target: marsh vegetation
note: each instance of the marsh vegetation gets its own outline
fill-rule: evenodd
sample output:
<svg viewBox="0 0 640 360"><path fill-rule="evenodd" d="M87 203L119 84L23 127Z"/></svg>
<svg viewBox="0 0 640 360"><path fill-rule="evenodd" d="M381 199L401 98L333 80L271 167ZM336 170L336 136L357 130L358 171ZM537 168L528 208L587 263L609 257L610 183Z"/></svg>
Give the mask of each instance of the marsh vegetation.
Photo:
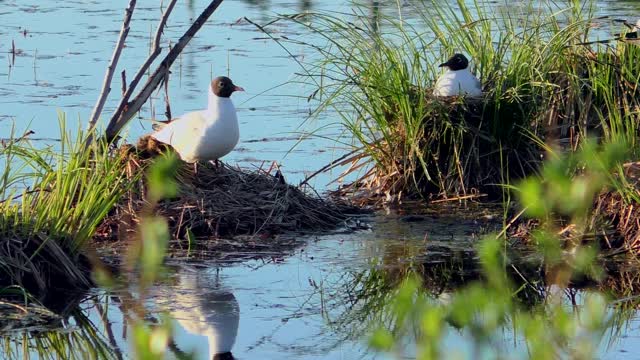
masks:
<svg viewBox="0 0 640 360"><path fill-rule="evenodd" d="M592 46L581 44L593 37L595 23L614 21L606 18L595 19L593 2L526 2L513 9L488 7L485 3L459 1L448 6L434 0L414 7L416 19L409 21L376 13L356 12L355 19L324 13L314 13L282 18L306 27L326 45L300 38L275 39L285 46L308 46L316 61L300 62L302 80L318 87L312 97L317 103L317 115L327 110L335 111L347 139L352 139L353 153L333 165L351 164L343 177L356 174L356 180L341 190L367 203L402 198L477 198L484 194L497 199L505 195L504 186L539 172L542 160L554 151L574 151L590 136L605 142L627 142L634 152L637 134L638 80L640 72L636 61L640 48L624 42ZM438 64L455 52L464 52L472 59L472 69L483 83L483 99L443 99L432 96L433 85L439 74Z"/></svg>
<svg viewBox="0 0 640 360"><path fill-rule="evenodd" d="M279 289L271 308L252 320L264 324L287 303L282 293L297 288L295 309L278 319L273 331L242 345L248 350L276 341L278 331L288 323L316 317L332 335L305 347L294 342L275 348L314 354L333 351L346 343L368 341L361 354L377 351L389 355L434 359L451 357L449 337L457 331L471 354L494 358L514 355L509 347L497 346L497 335L506 331L516 345L515 357L546 358L594 358L607 328L619 334L637 307L638 201L638 165L640 46L626 42L591 42L607 34L593 28L605 23L618 32L621 22L596 13L595 2L523 2L516 8L490 7L482 1L447 4L433 0L411 4L411 18L380 11L379 2L348 14L322 11L282 16L264 23L247 19L243 24L283 48L300 70L297 81L312 94L298 97L314 105L307 126L328 113L341 133L335 136L320 135L350 149L324 167L320 164L294 187L279 164L254 164L253 169L202 164L198 168L182 162L170 151L150 157L133 146L117 143L119 133L162 81L168 100L169 66L179 58L174 46L155 71L151 70L173 1L158 22L149 60L144 62L138 74L150 74L139 96L133 96L136 84L124 91L105 134L94 125L107 98L100 97L87 132L70 132L64 114L59 114L60 141L45 146L12 132L0 145L0 296L0 311L8 314L1 340L5 357L44 356L52 349L63 358L155 358L167 354L181 359L199 355L179 346L179 337L191 327L170 318L188 304L204 314L213 295L234 301L232 319L238 332L238 300L217 273L225 262L244 260L253 266L244 280L269 292L274 279L254 274L264 271L294 273L323 252L321 243L328 237L331 249L320 264L324 277L285 282L292 289ZM435 97L432 92L440 63L455 51L467 54L484 87L481 99ZM339 169L333 180L342 185L324 199L308 185L320 172ZM453 216L455 226L426 230L417 224L442 221L446 208L467 213ZM242 305L263 306L252 288L235 282ZM392 229L405 227L382 241L375 228L396 215ZM377 220L363 225L354 206L376 211ZM365 237L353 250L343 251L346 237ZM80 309L86 290L91 294L92 316ZM61 306L60 293L81 294ZM282 35L279 26L291 26L298 32ZM489 213L479 204L491 202L498 210ZM222 1L212 1L204 21ZM185 304L170 300L174 288ZM308 59L294 55L292 48L303 49ZM119 323L108 317L111 310L123 318ZM123 336L114 335L113 322L122 329ZM109 67L104 90L115 72ZM212 289L196 289L200 280ZM420 232L408 242L406 232ZM385 245L371 250L371 240Z"/></svg>

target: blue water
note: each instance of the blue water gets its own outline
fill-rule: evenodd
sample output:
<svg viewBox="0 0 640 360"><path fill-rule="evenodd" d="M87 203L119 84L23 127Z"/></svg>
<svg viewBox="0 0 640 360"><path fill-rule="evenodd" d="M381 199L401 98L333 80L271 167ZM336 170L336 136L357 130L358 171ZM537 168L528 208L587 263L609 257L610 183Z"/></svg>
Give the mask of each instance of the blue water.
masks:
<svg viewBox="0 0 640 360"><path fill-rule="evenodd" d="M180 310L173 298L179 293L193 300L195 305L208 302L206 297L193 289L193 279L207 283L219 293L232 294L238 309L238 330L233 351L240 359L347 359L376 357L358 335L359 324L337 328L330 322L344 315L344 308L323 298L325 291L339 291L345 284L344 274L366 270L372 260L391 259L407 261L423 247L426 232L435 240L467 246L475 240L471 233L478 230L475 224L443 224L430 220L431 227L416 226L393 219L379 218L372 230L350 235L331 235L306 238L309 244L288 254L235 263L205 263L203 267L175 263L170 280L154 289L149 306L151 310L175 312ZM330 127L294 148L300 133L336 122L330 114L311 123L305 121L314 106L306 100L313 89L293 81L300 69L282 48L242 19L246 16L259 23L266 23L278 14L312 10L351 11L354 3L348 0L306 1L281 0L265 1L226 0L174 65L169 87L171 109L174 116L206 106L206 87L213 76L226 74L248 91L234 95L241 124L241 144L224 160L249 167L269 166L272 161L280 162L289 181L295 183L343 153L345 149L331 141L340 135L340 129ZM7 136L14 124L19 134L28 129L35 130L34 138L49 142L59 138L56 110L65 111L73 128L76 121L84 127L95 102L119 31L126 1L74 0L70 1L34 0L0 0L0 96L0 138ZM124 68L129 79L146 56L160 10L157 0L139 0L129 38L114 78L111 95L102 117L110 116L120 95L120 73ZM609 336L598 346L603 358L634 358L638 348L638 318L632 318L621 336ZM204 0L179 1L164 34L163 47L170 38L174 43L205 4ZM165 95L156 93L129 129L130 141L149 130L149 118L163 119ZM208 338L188 330L178 320L175 324L177 347L184 351L196 350L199 360L208 358ZM638 1L599 1L597 13L634 19L640 8ZM128 339L118 306L110 304L108 315L116 346L126 356ZM412 22L412 3L418 0L380 1L382 11L389 16L400 16ZM452 331L446 336L446 344L461 354L461 358L475 358L466 334ZM525 357L526 348L505 328L504 338L495 341L516 357ZM279 36L306 36L301 28L280 23L273 26ZM289 45L288 50L303 62L312 56L306 47ZM323 190L331 178L331 174L315 178L312 184ZM87 312L94 323L100 324L95 308L88 301ZM96 289L95 294L101 302L107 301L103 291ZM15 61L10 53L13 41L17 50ZM105 328L97 325L106 340Z"/></svg>

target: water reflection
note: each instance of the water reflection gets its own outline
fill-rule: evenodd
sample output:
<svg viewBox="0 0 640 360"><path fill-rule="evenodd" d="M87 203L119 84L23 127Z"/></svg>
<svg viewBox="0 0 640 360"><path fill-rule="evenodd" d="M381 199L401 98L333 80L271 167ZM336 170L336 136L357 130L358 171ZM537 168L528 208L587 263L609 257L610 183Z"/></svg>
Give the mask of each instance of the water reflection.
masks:
<svg viewBox="0 0 640 360"><path fill-rule="evenodd" d="M161 291L154 299L169 312L174 321L175 347L187 353L195 353L198 358L206 359L229 360L234 359L232 351L238 332L240 317L239 303L231 290L223 286L220 280L219 272L212 269L200 269L182 268L176 276L177 284L170 286L170 291ZM206 337L206 341L198 340ZM208 357L202 356L208 353Z"/></svg>
<svg viewBox="0 0 640 360"><path fill-rule="evenodd" d="M459 234L447 241L432 236L422 255L418 252L422 239L409 238L409 234L423 232L421 223L399 222L376 230L383 234L389 231L396 238L402 238L401 226L405 226L404 239L384 238L377 242L375 234L363 233L353 235L357 242L341 236L327 237L308 246L305 251L279 262L254 262L251 267L235 266L225 268L221 275L214 264L203 264L198 267L182 266L169 269L175 272L164 283L160 283L151 291L147 318L152 323L157 323L163 312L172 316L173 334L168 357L177 359L194 353L197 359L233 359L232 353L242 359L266 359L285 358L308 359L359 358L384 358L370 352L365 343L373 324L385 324L391 329L398 325L393 306L396 286L409 276L420 276L426 293L433 301L444 302L462 284L479 279L477 256ZM62 331L37 332L25 331L1 338L0 358L23 358L22 345L33 358L46 358L53 347L68 358L97 359L127 358L130 353L131 328L125 319L124 295L111 294L89 298L74 310L64 321L55 323ZM636 322L637 302L626 300L609 309L612 320L610 329L601 346L602 355L621 347L630 350ZM525 304L545 301L544 272L535 266L516 262L509 264L518 269L519 274L513 276L514 282L521 276L520 284L527 284L517 296ZM526 354L526 345L506 326L495 340L499 353ZM451 330L444 339L445 347L458 349L465 354L473 354L469 337L470 329L459 329L451 322ZM638 271L629 271L620 284L603 283L618 292L623 287L631 298L639 292L629 286L638 282ZM566 292L565 303L579 313L583 310L581 292L576 289ZM522 294L537 281L542 290L530 293L532 301ZM407 348L414 348L417 331L407 335ZM449 228L449 224L440 224L441 228ZM375 250L368 248L375 241Z"/></svg>
<svg viewBox="0 0 640 360"><path fill-rule="evenodd" d="M258 9L263 12L266 12L271 9L274 5L271 0L241 0L245 3L253 7ZM297 1L297 10L301 12L312 10L314 3L313 0L301 0Z"/></svg>
<svg viewBox="0 0 640 360"><path fill-rule="evenodd" d="M459 287L481 279L475 254L442 247L426 261L393 266L385 266L379 263L365 270L351 272L343 277L339 286L321 291L327 300L324 305L335 312L328 317L328 322L335 333L335 345L370 335L371 327L382 326L392 334L401 333L405 337L402 344L404 349L415 349L420 340L422 326L420 322L401 320L402 312L397 311L397 286L410 277L418 277L424 286L422 292L430 303L449 303ZM583 281L570 284L569 288L560 290L555 284L546 284L544 271L515 261L508 266L513 270L509 275L517 290L513 295L521 303L523 311L542 312L543 319L554 319L556 313L550 305L557 301L576 315L579 324L590 316L590 309L586 304L589 291L582 288L587 284ZM636 293L606 309L606 333L602 338L594 338L595 346L599 352L598 358L621 358L620 353L633 353L628 348L635 348L634 342L625 340L636 336L628 334L637 330L637 312L639 301ZM482 358L502 358L506 354L510 354L509 358L527 358L527 344L521 333L514 333L512 326L520 321L520 312L508 313L504 323L492 336L490 353L484 352ZM468 358L478 350L473 347L474 325L461 327L454 317L445 317L448 330L442 340L443 350L457 354L453 357ZM413 358L415 353L402 354L402 358ZM618 282L617 274L611 274L610 280ZM637 286L626 283L628 291ZM603 286L598 290L606 292L610 290ZM404 319L410 319L415 315L410 314ZM594 282L589 288L593 290Z"/></svg>
<svg viewBox="0 0 640 360"><path fill-rule="evenodd" d="M103 308L96 298L85 299L80 305L81 298L71 298L67 297L68 309L58 314L51 313L48 309L38 306L30 306L14 315L4 307L0 306L0 327L2 331L0 335L0 359L51 359L55 358L72 359L122 359L122 355L116 345L105 311L98 312L105 316L91 317L92 309Z"/></svg>

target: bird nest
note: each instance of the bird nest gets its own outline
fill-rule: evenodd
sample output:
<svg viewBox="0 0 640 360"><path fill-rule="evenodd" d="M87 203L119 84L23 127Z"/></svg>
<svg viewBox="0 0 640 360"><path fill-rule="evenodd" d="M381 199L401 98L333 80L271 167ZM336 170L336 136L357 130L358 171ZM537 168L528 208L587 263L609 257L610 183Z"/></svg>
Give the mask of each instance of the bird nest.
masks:
<svg viewBox="0 0 640 360"><path fill-rule="evenodd" d="M583 225L572 223L570 219L558 216L554 218L554 223L557 229L557 236L565 242L574 243L595 243L605 258L611 258L617 255L640 255L640 205L637 200L637 194L640 194L640 162L629 162L622 165L624 170L622 174L613 174L614 177L619 177L618 181L625 185L628 189L612 188L604 188L594 199L587 223ZM514 218L507 233L512 240L522 242L526 244L533 240L533 233L541 224L540 219L522 218Z"/></svg>
<svg viewBox="0 0 640 360"><path fill-rule="evenodd" d="M353 208L326 201L316 194L312 195L302 189L288 184L275 165L268 169L260 168L251 171L223 164L199 163L195 169L194 165L181 162L177 177L179 187L178 197L160 201L155 210L156 214L167 219L173 240L199 238L213 239L232 238L239 235L258 235L258 239L266 239L285 232L315 231L331 229L344 224ZM143 180L138 187L122 200L98 229L97 240L124 240L136 233L142 210L147 204ZM130 151L128 155L132 172L143 170L153 159L141 157L138 152Z"/></svg>
<svg viewBox="0 0 640 360"><path fill-rule="evenodd" d="M620 191L613 190L602 192L595 201L593 217L593 222L601 219L611 227L614 232L609 236L605 236L605 247L616 249L620 248L625 251L630 251L635 254L640 253L640 207L634 199L626 199ZM624 180L633 190L637 195L640 191L640 162L632 162L624 164Z"/></svg>

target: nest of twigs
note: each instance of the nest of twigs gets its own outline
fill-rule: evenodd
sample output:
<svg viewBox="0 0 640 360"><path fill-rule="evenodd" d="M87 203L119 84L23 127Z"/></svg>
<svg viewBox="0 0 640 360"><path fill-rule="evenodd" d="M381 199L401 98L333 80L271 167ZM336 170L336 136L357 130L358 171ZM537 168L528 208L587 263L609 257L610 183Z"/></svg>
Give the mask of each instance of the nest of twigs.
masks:
<svg viewBox="0 0 640 360"><path fill-rule="evenodd" d="M632 251L636 254L640 248L640 205L636 202L625 199L619 191L613 190L601 193L596 200L595 209L593 214L594 220L605 219L612 227L614 231L613 235L606 238L608 248L621 248L625 251ZM624 164L625 171L624 173L626 182L635 188L637 194L640 190L640 161Z"/></svg>
<svg viewBox="0 0 640 360"><path fill-rule="evenodd" d="M416 93L414 97L423 97L429 111L424 111L419 133L413 140L408 139L404 122L396 117L400 110L392 108L385 116L393 135L389 136L390 141L382 139L375 143L369 144L361 151L339 161L335 165L351 164L349 171L362 169L365 163L371 161L370 154L379 154L375 163L355 181L342 187L332 194L338 198L347 198L361 206L376 206L401 200L416 199L425 199L438 202L443 201L476 200L483 198L498 199L503 195L503 187L496 184L523 178L537 170L540 164L540 149L538 145L525 138L521 129L526 117L519 108L521 104L515 102L498 104L489 99L451 97L447 98L432 98L430 91L422 94Z"/></svg>
<svg viewBox="0 0 640 360"><path fill-rule="evenodd" d="M556 235L565 242L576 243L595 243L607 258L620 254L640 254L640 205L635 199L629 196L630 191L624 191L614 188L604 190L595 197L589 219L584 230L572 223L567 218L557 217L555 221L558 230ZM508 232L509 239L526 244L531 240L533 231L539 227L541 222L537 219L519 218L513 220ZM624 172L622 181L636 194L640 194L640 162L631 162L623 164Z"/></svg>
<svg viewBox="0 0 640 360"><path fill-rule="evenodd" d="M288 184L276 166L266 169L246 170L221 163L217 166L211 163L200 163L196 165L181 162L177 178L180 190L176 198L161 201L157 206L156 214L167 219L173 239L183 239L189 236L212 238L259 234L263 236L291 232L328 230L344 224L348 212L355 209L327 201L302 189ZM98 237L104 239L123 239L123 231L134 232L142 209L146 204L144 180L137 190L130 193L116 208L101 226ZM151 158L141 158L136 152L129 154L132 167L145 167L151 163Z"/></svg>

